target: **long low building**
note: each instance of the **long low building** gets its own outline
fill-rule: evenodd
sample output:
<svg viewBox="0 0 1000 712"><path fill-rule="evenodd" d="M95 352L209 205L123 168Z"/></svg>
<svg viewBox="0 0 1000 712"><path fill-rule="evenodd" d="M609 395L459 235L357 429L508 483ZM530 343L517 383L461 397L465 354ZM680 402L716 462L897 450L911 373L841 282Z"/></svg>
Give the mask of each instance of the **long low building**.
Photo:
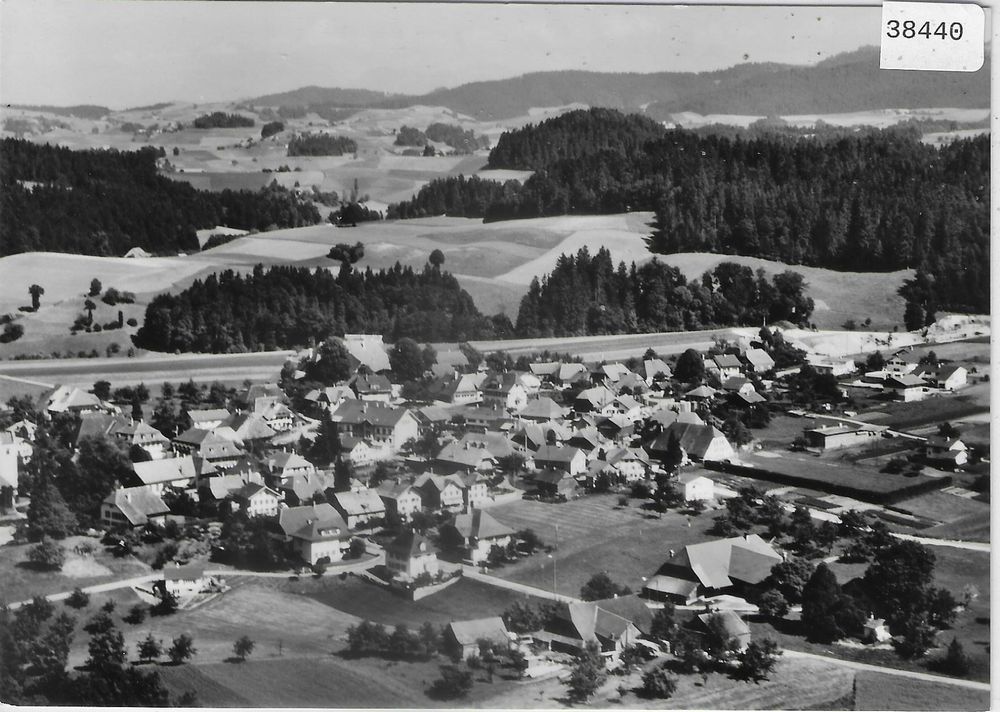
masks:
<svg viewBox="0 0 1000 712"><path fill-rule="evenodd" d="M887 430L887 426L839 424L804 430L804 436L809 447L824 450L829 450L856 446L870 442L880 437Z"/></svg>

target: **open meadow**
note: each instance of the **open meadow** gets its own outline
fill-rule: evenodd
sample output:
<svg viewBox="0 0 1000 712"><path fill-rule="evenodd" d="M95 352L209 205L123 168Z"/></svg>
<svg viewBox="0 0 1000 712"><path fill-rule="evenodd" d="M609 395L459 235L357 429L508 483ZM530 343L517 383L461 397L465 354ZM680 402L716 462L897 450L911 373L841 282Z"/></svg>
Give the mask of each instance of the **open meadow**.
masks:
<svg viewBox="0 0 1000 712"><path fill-rule="evenodd" d="M413 602L392 593L384 588L352 576L345 579L337 577L323 577L319 579L304 577L296 581L275 580L273 585L284 594L315 601L351 616L392 626L402 623L415 628L428 621L437 624L444 624L452 621L494 616L499 615L515 601L538 603L539 599L520 593L469 579L465 579L419 601Z"/></svg>
<svg viewBox="0 0 1000 712"><path fill-rule="evenodd" d="M143 575L149 573L149 567L132 558L115 558L93 537L75 536L60 542L66 551L66 562L61 571L39 570L27 562L27 554L32 545L8 543L0 547L0 569L4 572L0 580L0 604L26 600L36 595L46 595ZM80 544L93 546L93 554L76 554L74 548Z"/></svg>
<svg viewBox="0 0 1000 712"><path fill-rule="evenodd" d="M989 692L882 674L875 672L858 672L855 678L855 710L926 710L930 712L940 712L966 710L985 710L990 708L991 699Z"/></svg>
<svg viewBox="0 0 1000 712"><path fill-rule="evenodd" d="M645 245L652 213L633 213L616 215L567 216L489 223L466 218L428 218L360 224L357 228L336 228L328 224L252 234L203 252L183 256L131 259L47 253L18 254L0 259L0 313L14 313L25 328L25 335L15 343L0 345L0 359L22 354L97 350L101 355L112 342L127 350L133 329L71 335L68 329L81 311L91 279L98 278L104 286L136 293L136 304L110 307L97 300L96 322L115 320L118 309L141 323L147 303L159 292L181 290L197 278L226 269L249 271L255 264L285 264L339 270L339 263L325 257L334 244L362 242L366 249L357 269L392 267L396 263L422 270L431 251L439 248L445 256L444 268L454 274L484 314L505 313L513 319L532 279L549 273L559 256L599 244L610 250L613 261L644 262L654 258ZM677 267L691 280L723 261L732 261L773 274L790 268L802 274L816 306L812 320L819 328L836 329L849 318L860 321L870 317L874 328L889 328L902 322L903 302L896 292L909 273L852 273L797 266L742 256L693 253L655 256L664 263ZM45 290L38 313L21 313L17 308L29 303L28 286L39 283ZM833 343L832 348L850 351L857 350ZM200 174L199 180L211 180L210 174Z"/></svg>
<svg viewBox="0 0 1000 712"><path fill-rule="evenodd" d="M493 507L488 511L500 522L516 530L531 528L547 546L557 546L550 559L546 554L538 554L491 571L492 575L568 595L577 597L582 586L594 573L605 572L614 580L638 592L643 584L643 578L652 575L669 557L670 549L679 550L684 546L705 539L705 531L712 526L712 511L691 517L671 511L661 516L639 508L639 500L630 500L627 507L618 506L618 495L589 495L563 504L551 504L534 501L518 501Z"/></svg>

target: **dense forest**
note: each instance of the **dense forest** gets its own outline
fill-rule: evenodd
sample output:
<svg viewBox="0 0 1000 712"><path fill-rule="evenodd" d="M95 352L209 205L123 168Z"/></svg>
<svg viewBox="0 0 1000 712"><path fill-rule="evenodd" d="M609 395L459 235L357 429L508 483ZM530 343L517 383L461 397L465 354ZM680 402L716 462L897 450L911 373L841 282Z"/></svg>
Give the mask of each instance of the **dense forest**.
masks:
<svg viewBox="0 0 1000 712"><path fill-rule="evenodd" d="M288 156L338 156L347 153L353 153L357 151L357 144L353 139L321 133L308 133L294 136L288 144Z"/></svg>
<svg viewBox="0 0 1000 712"><path fill-rule="evenodd" d="M276 184L257 192L226 190L218 193L198 191L187 184L158 175L156 165L159 152L150 146L131 153L108 150L77 151L7 138L0 143L0 256L31 251L53 251L84 254L120 256L136 245L154 254L198 251L197 229L222 225L249 230L262 230L271 227L292 227L318 223L322 218L313 204Z"/></svg>
<svg viewBox="0 0 1000 712"><path fill-rule="evenodd" d="M252 127L256 124L252 118L233 113L213 112L213 113L197 117L193 122L193 128L198 129L225 128L243 128Z"/></svg>
<svg viewBox="0 0 1000 712"><path fill-rule="evenodd" d="M502 184L496 181L473 176L466 178L463 174L434 180L422 188L412 200L390 205L388 209L388 219L411 218L445 214L449 216L483 218L491 206L497 204L507 204L514 201L522 185L517 181L508 181Z"/></svg>
<svg viewBox="0 0 1000 712"><path fill-rule="evenodd" d="M629 269L622 261L616 268L607 249L602 247L594 256L584 247L576 256L562 255L551 273L540 280L534 279L521 303L516 324L518 337L548 337L704 329L719 326L743 326L782 321L805 325L813 310L813 301L804 295L804 281L798 273L787 271L768 280L764 273L733 263L723 262L699 280L689 282L677 268L665 265L655 259L638 267L633 263Z"/></svg>
<svg viewBox="0 0 1000 712"><path fill-rule="evenodd" d="M411 200L390 210L390 215L450 214L495 220L565 214L610 213L644 210L655 212L655 229L649 243L654 252L702 251L753 256L790 263L845 270L876 271L918 268L922 276L922 286L903 295L919 302L925 321L935 309L987 312L989 297L989 136L959 140L941 148L921 144L916 128L865 131L849 137L837 132L807 138L765 133L742 136L724 136L663 129L648 119L597 109L570 113L503 135L490 155L489 167L536 171L521 187L487 188L453 177L429 183Z"/></svg>
<svg viewBox="0 0 1000 712"><path fill-rule="evenodd" d="M492 338L504 329L503 318L496 322L480 314L467 292L463 291L454 277L429 266L421 272L399 266L386 270L357 272L345 263L337 276L325 270L289 267L255 268L250 275L239 275L230 270L199 280L180 293L159 295L147 307L144 324L135 337L136 346L158 351L195 351L225 353L303 346L324 339L333 334L356 333L380 333L390 342L406 336L424 341L460 341Z"/></svg>

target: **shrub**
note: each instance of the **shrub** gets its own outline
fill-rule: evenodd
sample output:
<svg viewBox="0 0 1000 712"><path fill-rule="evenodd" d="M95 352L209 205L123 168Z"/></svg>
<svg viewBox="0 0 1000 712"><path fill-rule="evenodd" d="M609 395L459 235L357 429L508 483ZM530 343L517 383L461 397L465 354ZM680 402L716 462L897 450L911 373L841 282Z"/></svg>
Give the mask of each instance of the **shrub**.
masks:
<svg viewBox="0 0 1000 712"><path fill-rule="evenodd" d="M25 331L23 325L16 323L7 323L0 334L0 343L10 343L22 337Z"/></svg>
<svg viewBox="0 0 1000 712"><path fill-rule="evenodd" d="M772 618L782 618L788 613L789 607L788 603L784 596L778 591L771 589L764 592L761 596L757 604L759 609L762 614Z"/></svg>
<svg viewBox="0 0 1000 712"><path fill-rule="evenodd" d="M28 560L37 566L53 570L60 570L65 562L65 552L62 546L49 537L45 536L41 541L29 550L28 555Z"/></svg>
<svg viewBox="0 0 1000 712"><path fill-rule="evenodd" d="M73 608L80 609L89 605L90 597L88 593L84 592L81 588L77 587L72 592L65 602L69 606Z"/></svg>
<svg viewBox="0 0 1000 712"><path fill-rule="evenodd" d="M178 602L176 596L170 593L164 593L157 604L150 608L149 613L154 616L161 616L173 614L178 610Z"/></svg>
<svg viewBox="0 0 1000 712"><path fill-rule="evenodd" d="M677 678L669 674L664 666L659 666L645 673L642 679L642 691L645 696L658 699L667 699L671 697L676 690L677 684Z"/></svg>
<svg viewBox="0 0 1000 712"><path fill-rule="evenodd" d="M463 670L456 666L450 665L440 667L441 676L433 682L429 690L429 695L436 699L457 699L466 697L472 689L473 683L472 673L467 670Z"/></svg>
<svg viewBox="0 0 1000 712"><path fill-rule="evenodd" d="M137 604L132 607L127 615L122 619L127 623L134 625L139 625L146 619L146 607L141 604Z"/></svg>

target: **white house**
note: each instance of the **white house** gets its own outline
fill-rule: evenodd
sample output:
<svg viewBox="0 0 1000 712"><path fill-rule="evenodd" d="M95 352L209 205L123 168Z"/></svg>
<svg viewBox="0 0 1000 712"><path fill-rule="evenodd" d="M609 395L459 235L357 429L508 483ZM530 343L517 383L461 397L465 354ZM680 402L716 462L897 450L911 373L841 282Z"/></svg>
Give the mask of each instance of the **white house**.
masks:
<svg viewBox="0 0 1000 712"><path fill-rule="evenodd" d="M232 495L249 517L266 516L273 516L278 513L279 503L282 498L280 493L260 483L251 482L246 484Z"/></svg>
<svg viewBox="0 0 1000 712"><path fill-rule="evenodd" d="M300 556L302 560L311 565L323 562L329 563L342 560L349 548L352 535L346 523L338 512L328 503L307 506L291 507L279 511L279 524L293 551Z"/></svg>
<svg viewBox="0 0 1000 712"><path fill-rule="evenodd" d="M907 402L922 400L929 394L929 388L924 380L910 373L906 373L901 375L891 376L886 379L884 387L884 392L893 398Z"/></svg>
<svg viewBox="0 0 1000 712"><path fill-rule="evenodd" d="M573 476L581 474L587 470L587 458L583 450L573 447L561 447L549 445L541 446L533 457L536 468L541 469L549 468L566 472Z"/></svg>
<svg viewBox="0 0 1000 712"><path fill-rule="evenodd" d="M941 366L937 367L927 366L922 366L915 371L914 375L924 379L927 384L933 387L945 390L953 391L968 384L968 372L963 366Z"/></svg>
<svg viewBox="0 0 1000 712"><path fill-rule="evenodd" d="M413 579L423 574L436 575L439 570L437 555L437 550L430 541L420 534L409 530L401 534L385 547L386 563L387 568L395 574L403 578Z"/></svg>
<svg viewBox="0 0 1000 712"><path fill-rule="evenodd" d="M207 575L203 566L189 564L182 566L164 566L160 580L154 582L154 588L159 590L160 594L168 593L179 598L189 597L198 593L206 592L219 589L221 583L217 578Z"/></svg>
<svg viewBox="0 0 1000 712"><path fill-rule="evenodd" d="M678 479L683 485L684 498L686 502L701 501L712 501L715 497L715 493L714 482L706 476L698 475L693 474L682 474Z"/></svg>
<svg viewBox="0 0 1000 712"><path fill-rule="evenodd" d="M384 482L378 487L377 491L383 502L387 514L394 513L403 521L411 519L414 513L421 510L422 500L420 493L409 484L396 482Z"/></svg>

